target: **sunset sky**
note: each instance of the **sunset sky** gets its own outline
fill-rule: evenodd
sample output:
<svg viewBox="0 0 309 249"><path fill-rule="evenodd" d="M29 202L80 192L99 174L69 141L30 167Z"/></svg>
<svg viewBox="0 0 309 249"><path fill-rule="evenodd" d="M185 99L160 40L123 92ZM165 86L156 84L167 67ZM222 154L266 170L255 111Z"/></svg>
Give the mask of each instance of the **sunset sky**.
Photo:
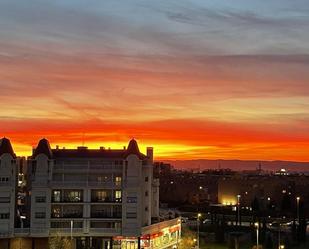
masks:
<svg viewBox="0 0 309 249"><path fill-rule="evenodd" d="M96 148L102 146L120 148L132 138L136 138L144 152L146 146L154 146L156 159L188 159L207 158L309 161L309 0L93 0L34 0L28 1L0 0L0 136L9 137L17 155L29 155L40 138L45 137L55 146L76 147L84 142L87 147Z"/></svg>

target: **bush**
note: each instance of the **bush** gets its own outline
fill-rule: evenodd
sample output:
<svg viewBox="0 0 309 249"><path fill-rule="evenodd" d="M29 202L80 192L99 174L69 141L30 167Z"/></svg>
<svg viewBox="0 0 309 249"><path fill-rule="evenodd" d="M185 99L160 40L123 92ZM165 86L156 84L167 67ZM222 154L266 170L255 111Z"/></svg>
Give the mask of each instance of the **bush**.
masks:
<svg viewBox="0 0 309 249"><path fill-rule="evenodd" d="M60 234L56 234L55 236L51 237L49 237L48 243L49 249L71 249L72 247L72 245L71 240L66 237L61 236Z"/></svg>

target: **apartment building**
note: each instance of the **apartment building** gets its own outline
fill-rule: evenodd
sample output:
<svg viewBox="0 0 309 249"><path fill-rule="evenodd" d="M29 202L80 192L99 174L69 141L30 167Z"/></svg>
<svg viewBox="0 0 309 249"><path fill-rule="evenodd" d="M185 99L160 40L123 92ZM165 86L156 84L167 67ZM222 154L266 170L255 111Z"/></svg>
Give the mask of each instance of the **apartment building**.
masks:
<svg viewBox="0 0 309 249"><path fill-rule="evenodd" d="M70 238L74 248L80 249L87 248L101 249L122 248L130 249L149 248L172 248L178 244L181 228L179 219L159 222L159 181L153 177L153 148L147 148L146 154L141 153L137 143L134 139L130 141L128 147L118 150L101 147L97 149L89 149L83 146L76 149L56 148L52 149L47 139L41 139L31 155L27 161L27 197L26 205L28 211L25 216L25 223L29 223L29 227L14 228L14 216L19 216L14 209L15 197L11 197L11 202L5 204L11 209L9 213L12 218L10 227L11 235L6 237L11 239L11 247L17 237L22 238L25 244L22 248L40 249L47 248L48 238L52 236L65 236ZM13 164L15 156L12 147L6 145L3 155L6 161ZM12 191L16 191L16 183L11 183ZM6 174L1 172L1 177Z"/></svg>
<svg viewBox="0 0 309 249"><path fill-rule="evenodd" d="M7 138L0 139L0 238L8 238L13 236L14 232L15 222L16 200L17 175L16 171L17 167L16 156L13 151L12 146L10 142ZM7 243L7 241L2 241L2 243ZM0 249L1 247L1 243L0 241Z"/></svg>

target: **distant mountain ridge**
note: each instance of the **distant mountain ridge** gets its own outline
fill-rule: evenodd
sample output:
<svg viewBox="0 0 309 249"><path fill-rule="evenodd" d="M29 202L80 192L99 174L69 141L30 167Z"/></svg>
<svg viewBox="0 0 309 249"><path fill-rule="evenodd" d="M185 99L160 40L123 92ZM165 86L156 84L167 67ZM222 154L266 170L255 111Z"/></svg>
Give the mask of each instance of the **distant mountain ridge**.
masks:
<svg viewBox="0 0 309 249"><path fill-rule="evenodd" d="M194 160L163 160L163 162L172 164L175 168L184 169L202 169L200 170L209 169L217 169L222 168L220 169L228 168L234 170L254 170L259 168L259 165L261 165L262 170L269 171L275 171L284 168L290 171L296 171L309 172L309 162L282 161L279 160L275 161L269 161L247 160L228 160L220 159L216 160L202 159L198 159Z"/></svg>

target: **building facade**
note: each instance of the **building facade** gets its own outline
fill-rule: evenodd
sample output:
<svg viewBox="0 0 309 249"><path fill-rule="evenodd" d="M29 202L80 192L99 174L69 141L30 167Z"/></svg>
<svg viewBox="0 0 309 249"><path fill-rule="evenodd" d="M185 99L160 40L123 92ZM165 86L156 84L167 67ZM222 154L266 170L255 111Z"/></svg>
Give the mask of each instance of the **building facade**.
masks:
<svg viewBox="0 0 309 249"><path fill-rule="evenodd" d="M7 238L13 236L14 232L15 222L16 202L17 176L17 164L16 155L15 155L10 142L7 138L0 139L0 238ZM1 243L0 246L1 249Z"/></svg>
<svg viewBox="0 0 309 249"><path fill-rule="evenodd" d="M19 230L20 237L31 239L31 248L46 248L47 239L52 236L65 236L70 238L74 248L82 249L87 248L101 249L120 248L132 249L143 248L170 248L177 245L180 234L180 224L177 219L159 222L159 181L153 177L153 149L148 147L146 155L141 153L135 140L130 141L128 147L120 150L108 149L102 147L98 149L89 149L83 146L76 149L56 148L52 150L47 139L41 139L31 155L27 161L27 198L26 203L28 207L25 219L29 222L29 227L22 226ZM5 203L10 209L10 219L6 219L7 232L13 231L8 237L15 238L14 217L18 215L12 202L16 203L16 182L11 182L11 188L10 203ZM6 161L6 171L1 171L1 177L11 172L14 167L14 154L11 145L8 153L4 153L0 159ZM1 192L1 196L7 196Z"/></svg>

